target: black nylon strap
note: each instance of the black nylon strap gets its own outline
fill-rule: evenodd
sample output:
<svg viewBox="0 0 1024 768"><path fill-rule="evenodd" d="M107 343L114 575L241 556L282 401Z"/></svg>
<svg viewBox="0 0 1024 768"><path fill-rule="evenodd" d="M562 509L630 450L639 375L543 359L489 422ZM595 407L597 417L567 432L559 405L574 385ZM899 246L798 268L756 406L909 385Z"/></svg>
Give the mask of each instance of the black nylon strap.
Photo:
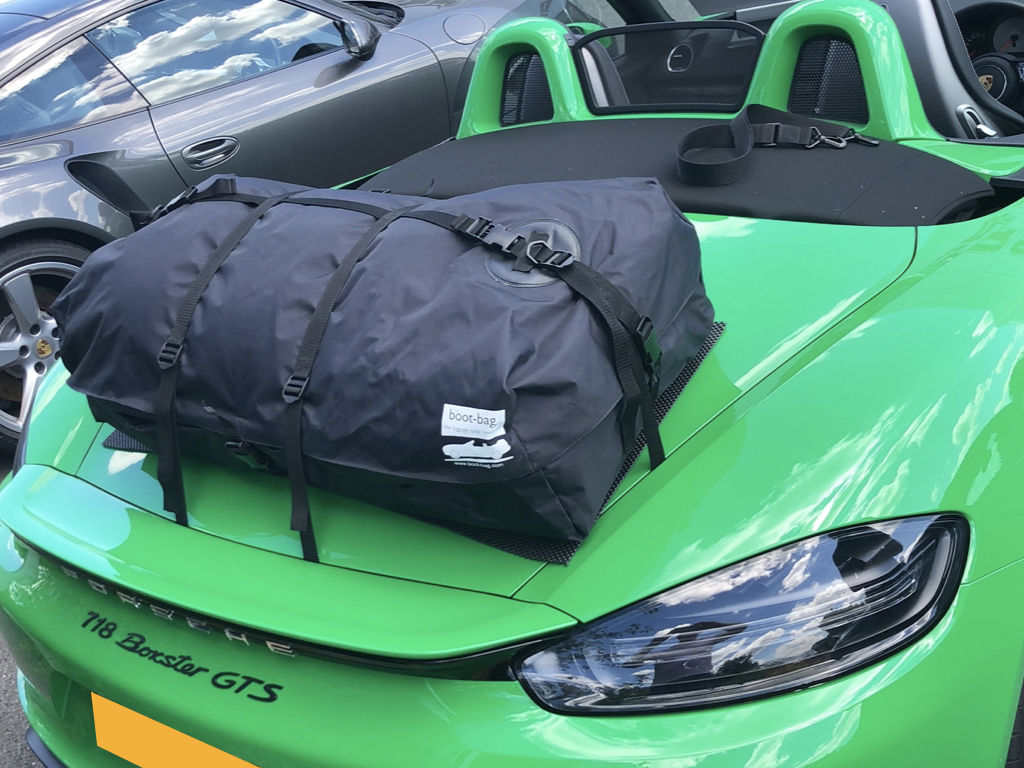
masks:
<svg viewBox="0 0 1024 768"><path fill-rule="evenodd" d="M293 371L282 391L282 396L288 404L285 415L285 443L286 463L292 498L291 529L300 532L304 560L318 563L318 553L311 519L302 452L302 406L308 379L335 306L356 265L364 256L375 238L394 221L412 210L407 208L388 212L366 231L339 264L327 285L311 317L302 340Z"/></svg>
<svg viewBox="0 0 1024 768"><path fill-rule="evenodd" d="M637 412L641 415L647 439L652 469L664 461L664 451L654 410L651 388L646 385L644 362L648 349L648 339L641 336L641 327L644 320L617 287L597 271L570 256L545 249L556 260L537 262L538 266L547 267L587 301L602 316L612 340L614 367L623 392L625 407L621 424L621 434L624 451L629 452L636 440L635 428ZM509 232L507 228L485 219L475 219L434 211L413 211L406 216L432 223L478 239L486 246L497 248L518 262L526 257L525 239ZM656 384L658 360L651 360L651 384Z"/></svg>
<svg viewBox="0 0 1024 768"><path fill-rule="evenodd" d="M194 187L181 194L162 206L147 214L139 213L133 215L133 226L137 230L168 213L187 204L210 201L221 202L238 202L256 207L269 199L265 196L238 192L234 178L221 178L200 192ZM357 211L379 218L387 213L388 209L356 201L349 201L318 197L290 198L286 201L295 204ZM301 194L300 191L291 194Z"/></svg>
<svg viewBox="0 0 1024 768"><path fill-rule="evenodd" d="M640 336L644 319L624 295L599 272L568 254L542 248L552 259L537 261L537 265L547 267L590 304L601 316L610 336L616 377L622 388L625 407L621 426L624 452L630 453L636 438L636 419L638 410L643 420L652 468L665 461L665 451L654 414L654 400L644 372L644 358L648 353L648 338ZM535 263L527 253L528 247L525 241L503 226L487 219L472 218L433 211L413 211L406 216L449 228L478 240L485 246L499 249L518 264L523 258ZM656 386L658 359L650 359L652 385Z"/></svg>
<svg viewBox="0 0 1024 768"><path fill-rule="evenodd" d="M616 374L622 388L625 404L621 427L623 449L627 454L632 448L636 439L635 429L637 408L639 408L647 440L652 470L664 461L665 456L657 419L654 412L652 393L646 383L640 349L632 330L639 322L639 314L609 281L590 267L576 260L554 272L590 304L602 317L611 336ZM614 306L620 302L610 298L615 295L627 309L628 327L620 314L624 308Z"/></svg>
<svg viewBox="0 0 1024 768"><path fill-rule="evenodd" d="M861 136L854 131L835 126L840 135L826 135L818 127L811 125L797 125L779 122L755 123L751 122L751 111L765 108L751 104L729 122L699 127L684 135L677 146L677 176L683 182L699 186L724 186L739 180L747 171L753 147L800 146L809 149L819 147L844 148L850 140L877 146L877 141Z"/></svg>
<svg viewBox="0 0 1024 768"><path fill-rule="evenodd" d="M180 366L178 365L189 326L198 303L216 272L245 235L268 210L288 195L281 195L267 199L243 218L213 252L194 280L179 309L170 335L157 357L158 365L162 370L154 412L158 451L158 478L164 493L164 508L174 514L177 523L187 526L188 520L181 469L175 405Z"/></svg>
<svg viewBox="0 0 1024 768"><path fill-rule="evenodd" d="M363 213L378 218L389 213L388 209L356 201L337 200L326 198L305 198L289 197L281 201L290 204L348 210ZM188 201L190 203L210 201L221 202L240 202L251 205L258 206L268 199L262 196L239 193L201 194Z"/></svg>

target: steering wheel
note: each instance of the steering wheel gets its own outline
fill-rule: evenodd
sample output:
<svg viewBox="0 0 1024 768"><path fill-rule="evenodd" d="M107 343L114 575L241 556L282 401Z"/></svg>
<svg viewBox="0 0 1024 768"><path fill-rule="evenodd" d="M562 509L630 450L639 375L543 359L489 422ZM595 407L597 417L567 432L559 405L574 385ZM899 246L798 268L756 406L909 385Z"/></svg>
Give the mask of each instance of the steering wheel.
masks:
<svg viewBox="0 0 1024 768"><path fill-rule="evenodd" d="M1001 53L989 53L976 58L973 62L974 69L982 86L989 95L1005 106L1020 112L1020 97L1024 83L1024 74L1021 70L1020 60L1010 55Z"/></svg>

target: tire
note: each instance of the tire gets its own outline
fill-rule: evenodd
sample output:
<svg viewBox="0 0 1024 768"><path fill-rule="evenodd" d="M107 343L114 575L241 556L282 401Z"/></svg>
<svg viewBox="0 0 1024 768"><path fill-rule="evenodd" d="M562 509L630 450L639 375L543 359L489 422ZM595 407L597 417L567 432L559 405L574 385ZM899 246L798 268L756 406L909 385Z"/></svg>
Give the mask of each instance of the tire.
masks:
<svg viewBox="0 0 1024 768"><path fill-rule="evenodd" d="M57 239L32 239L12 244L0 250L0 452L7 453L13 451L23 428L28 408L42 377L60 357L60 330L47 310L90 253L87 248Z"/></svg>

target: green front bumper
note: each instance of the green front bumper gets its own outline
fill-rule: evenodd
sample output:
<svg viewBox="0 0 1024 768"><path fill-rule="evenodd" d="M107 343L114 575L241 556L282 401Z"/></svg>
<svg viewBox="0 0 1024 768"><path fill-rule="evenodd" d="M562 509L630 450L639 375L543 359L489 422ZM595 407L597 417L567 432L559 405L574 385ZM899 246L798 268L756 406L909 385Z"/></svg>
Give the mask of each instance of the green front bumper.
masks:
<svg viewBox="0 0 1024 768"><path fill-rule="evenodd" d="M714 710L638 717L563 717L538 708L517 682L430 678L300 656L287 657L159 616L89 584L86 573L71 577L60 565L17 542L8 528L0 526L0 616L3 634L24 674L23 699L31 724L68 768L124 768L128 763L95 747L90 690L262 768L403 768L588 765L742 768L873 766L880 768L1002 768L1022 675L1024 614L1006 597L1024 592L1024 561L963 586L952 610L932 633L904 652L866 670L802 692ZM158 661L186 655L202 672L177 671ZM117 625L115 631L91 631L96 621L82 627L92 612ZM255 678L244 691L211 684L220 671L219 682ZM143 644L166 655L155 660L131 652ZM268 702L265 685L275 685L276 701Z"/></svg>

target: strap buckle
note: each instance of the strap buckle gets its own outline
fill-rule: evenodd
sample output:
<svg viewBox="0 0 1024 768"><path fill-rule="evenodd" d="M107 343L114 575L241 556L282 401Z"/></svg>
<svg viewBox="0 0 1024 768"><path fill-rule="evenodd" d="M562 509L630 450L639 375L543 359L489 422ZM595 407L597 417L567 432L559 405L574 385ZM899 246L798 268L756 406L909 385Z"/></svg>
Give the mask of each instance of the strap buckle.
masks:
<svg viewBox="0 0 1024 768"><path fill-rule="evenodd" d="M451 225L454 230L478 239L487 247L491 247L516 257L520 255L526 243L526 239L520 235L514 233L503 226L483 217L471 218L463 214L456 218Z"/></svg>
<svg viewBox="0 0 1024 768"><path fill-rule="evenodd" d="M157 356L157 360L159 367L163 370L169 369L176 365L180 357L183 347L183 343L179 343L169 339L162 347Z"/></svg>
<svg viewBox="0 0 1024 768"><path fill-rule="evenodd" d="M289 404L297 401L302 397L306 389L308 382L308 375L293 374L289 378L282 391L282 398Z"/></svg>
<svg viewBox="0 0 1024 768"><path fill-rule="evenodd" d="M452 228L458 231L476 238L483 240L494 227L494 222L483 217L470 218L463 213L452 222Z"/></svg>
<svg viewBox="0 0 1024 768"><path fill-rule="evenodd" d="M662 352L655 333L653 321L646 315L641 320L635 332L643 344L645 354L644 366L650 378L651 391L656 392L660 381Z"/></svg>
<svg viewBox="0 0 1024 768"><path fill-rule="evenodd" d="M855 142L869 146L880 146L880 141L879 140L864 136L860 134L852 128L849 128L842 138L848 142Z"/></svg>
<svg viewBox="0 0 1024 768"><path fill-rule="evenodd" d="M557 269L568 267L576 260L576 256L570 252L551 249L545 242L537 240L530 243L526 248L524 254L534 265Z"/></svg>
<svg viewBox="0 0 1024 768"><path fill-rule="evenodd" d="M808 142L803 146L808 149L812 149L823 144L838 149L842 149L846 147L848 142L846 136L826 136L815 126L811 126L811 137Z"/></svg>

